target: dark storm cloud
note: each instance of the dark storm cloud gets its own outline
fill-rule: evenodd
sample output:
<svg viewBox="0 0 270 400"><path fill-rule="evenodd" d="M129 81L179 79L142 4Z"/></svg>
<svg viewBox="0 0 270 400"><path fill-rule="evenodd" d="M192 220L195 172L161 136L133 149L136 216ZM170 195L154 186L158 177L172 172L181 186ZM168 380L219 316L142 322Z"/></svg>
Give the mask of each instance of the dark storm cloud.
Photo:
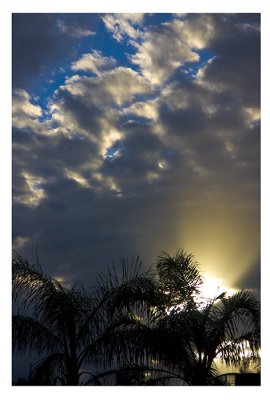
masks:
<svg viewBox="0 0 270 400"><path fill-rule="evenodd" d="M156 217L164 206L164 199L160 198L158 204L154 204L155 196L152 192L138 198L118 199L114 195L98 196L90 190L82 190L74 183L63 178L57 180L57 187L52 184L46 187L47 200L42 202L37 210L32 210L24 206L16 206L13 213L16 224L14 235L24 235L32 238L23 249L24 253L31 257L31 244L37 245L40 259L48 272L55 275L59 274L70 275L75 279L90 280L101 270L113 261L118 262L120 257L124 256L143 255L147 248L155 246L145 241L145 235L154 236L157 240L162 234L161 228L163 221L162 213L159 218Z"/></svg>
<svg viewBox="0 0 270 400"><path fill-rule="evenodd" d="M26 236L31 239L19 250L31 257L32 246L37 244L40 258L49 273L67 275L84 280L86 277L95 276L97 272L113 260L117 263L121 256L143 255L152 249L153 254L157 253L162 245L164 219L173 226L175 203L167 198L171 193L160 193L159 184L149 185L146 176L149 171L157 170L157 163L164 151L164 147L158 138L151 133L151 128L134 124L126 125L125 156L111 163L105 162L100 172L104 178L113 177L119 184L127 198L117 198L114 193L96 193L95 187L88 189L80 187L76 182L66 178L63 170L59 169L59 165L66 165L79 171L81 166L90 155L91 144L87 140L81 141L64 138L38 136L39 146L33 146L37 139L33 140L32 150L37 158L27 162L28 172L38 176L44 176L46 171L48 180L42 184L46 197L35 210L25 206L14 203L14 237ZM14 162L21 159L26 159L26 155L14 151ZM167 203L170 203L170 215L164 217L162 211ZM72 160L72 149L75 154L80 154L80 159ZM145 236L152 237L156 238L152 244L147 241ZM152 259L146 256L148 263ZM167 232L166 237L172 239ZM78 265L78 269L73 265Z"/></svg>
<svg viewBox="0 0 270 400"><path fill-rule="evenodd" d="M13 30L12 34L13 40L13 85L16 87L23 87L36 76L38 75L45 62L51 61L55 57L61 57L65 51L62 47L62 39L59 40L60 33L57 28L56 22L57 18L55 15L45 14L13 14Z"/></svg>
<svg viewBox="0 0 270 400"><path fill-rule="evenodd" d="M250 129L246 132L242 136L235 139L238 153L238 157L241 162L240 166L242 166L246 168L247 177L249 177L251 182L260 185L260 159L258 158L258 154L260 151L260 126L258 125Z"/></svg>
<svg viewBox="0 0 270 400"><path fill-rule="evenodd" d="M261 275L260 262L255 265L251 265L250 267L250 271L244 276L243 276L241 280L239 280L238 285L239 288L255 290L257 295L259 296L260 294L261 279Z"/></svg>
<svg viewBox="0 0 270 400"><path fill-rule="evenodd" d="M97 137L100 130L101 118L103 114L102 110L96 105L91 100L91 95L92 91L89 89L89 96L86 100L83 96L75 96L68 91L64 89L59 89L58 95L61 100L61 113L69 114L71 118L75 120L79 127L91 133L94 133Z"/></svg>
<svg viewBox="0 0 270 400"><path fill-rule="evenodd" d="M91 15L75 14L71 15L65 14L47 14L23 13L25 14L14 13L12 20L12 52L13 60L12 64L13 68L13 87L30 87L35 84L35 80L44 69L56 66L58 62L68 60L74 52L74 47L80 37L80 31L83 38L83 31L87 36L87 31L94 31L99 21Z"/></svg>
<svg viewBox="0 0 270 400"><path fill-rule="evenodd" d="M222 90L216 90L208 86L209 80L205 79L206 85L198 84L197 80L181 79L182 72L176 74L179 80L172 82L172 89L159 103L159 119L168 135L177 139L180 146L180 151L188 149L192 152L191 157L202 165L210 174L214 171L218 174L225 175L234 181L236 165L240 163L258 164L259 145L260 137L256 122L253 129L249 124L247 112L243 103L239 101L239 90L230 90L226 87ZM259 172L255 167L255 173ZM212 63L216 62L215 58Z"/></svg>
<svg viewBox="0 0 270 400"><path fill-rule="evenodd" d="M146 180L147 176L147 172L158 172L158 163L162 158L162 153L164 150L164 146L158 137L154 135L150 126L146 126L135 122L130 122L124 126L124 139L115 143L116 149L118 146L122 155L111 162L107 159L102 170L105 175L111 175L116 179L127 193L138 193L138 186L148 186Z"/></svg>
<svg viewBox="0 0 270 400"><path fill-rule="evenodd" d="M50 177L57 176L59 172L59 167L63 166L68 166L75 169L79 168L82 164L95 157L97 149L94 143L77 137L69 138L61 135L57 136L42 136L27 132L20 132L16 135L17 130L13 135L14 144L23 142L25 146L15 147L13 154L13 161L19 168L23 168L29 169L32 173L45 178ZM60 148L62 152L58 152ZM31 151L29 154L29 147Z"/></svg>
<svg viewBox="0 0 270 400"><path fill-rule="evenodd" d="M191 108L185 109L172 110L165 105L164 107L160 108L160 118L166 127L168 132L168 134L172 134L181 136L192 135L198 135L202 133L206 126L207 117L204 113L201 108L195 106Z"/></svg>
<svg viewBox="0 0 270 400"><path fill-rule="evenodd" d="M236 97L239 97L239 101L247 106L258 106L260 103L260 44L259 15L246 19L245 15L232 18L228 17L222 18L217 17L217 34L210 42L211 49L215 55L215 62L208 65L205 75L205 79L214 84L221 84L234 91ZM255 19L256 23L250 24L251 20Z"/></svg>

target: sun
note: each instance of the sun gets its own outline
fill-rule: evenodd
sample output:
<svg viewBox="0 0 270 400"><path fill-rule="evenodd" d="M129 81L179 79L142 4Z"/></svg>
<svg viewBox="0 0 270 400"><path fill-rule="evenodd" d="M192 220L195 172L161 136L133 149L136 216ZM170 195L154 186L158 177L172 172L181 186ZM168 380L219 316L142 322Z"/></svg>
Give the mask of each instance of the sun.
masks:
<svg viewBox="0 0 270 400"><path fill-rule="evenodd" d="M221 279L216 278L212 277L209 275L205 274L203 277L203 283L201 287L201 297L205 298L206 300L211 299L212 299L225 291L227 296L233 295L236 291L235 289L226 287Z"/></svg>

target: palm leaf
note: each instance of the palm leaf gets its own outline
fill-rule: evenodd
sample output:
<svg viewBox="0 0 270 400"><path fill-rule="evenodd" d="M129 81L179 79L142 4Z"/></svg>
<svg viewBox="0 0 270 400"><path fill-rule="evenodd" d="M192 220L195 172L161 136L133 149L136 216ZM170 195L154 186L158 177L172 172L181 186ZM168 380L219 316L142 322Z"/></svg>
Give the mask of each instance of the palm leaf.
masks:
<svg viewBox="0 0 270 400"><path fill-rule="evenodd" d="M65 359L63 353L54 353L40 360L35 364L33 369L30 374L29 378L29 382L33 385L33 384L42 385L56 385L59 381L61 384L65 384L65 380L63 378L66 372L65 367Z"/></svg>
<svg viewBox="0 0 270 400"><path fill-rule="evenodd" d="M45 351L53 352L58 351L63 348L63 344L61 340L50 330L39 321L31 317L17 315L13 317L12 322L13 342L14 348L20 352L24 352L28 348L35 351L39 354L43 353Z"/></svg>

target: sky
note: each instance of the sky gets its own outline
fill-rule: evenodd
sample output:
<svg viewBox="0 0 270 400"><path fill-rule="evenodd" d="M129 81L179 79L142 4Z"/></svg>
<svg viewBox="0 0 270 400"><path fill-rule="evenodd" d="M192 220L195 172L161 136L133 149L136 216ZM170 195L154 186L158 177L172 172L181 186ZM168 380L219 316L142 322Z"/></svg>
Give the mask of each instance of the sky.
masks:
<svg viewBox="0 0 270 400"><path fill-rule="evenodd" d="M86 14L19 14L13 14L12 65L13 98L12 175L13 204L12 217L13 249L31 262L36 248L44 271L68 285L78 280L90 287L98 273L114 263L118 265L121 257L141 257L145 266L151 266L162 250L173 253L180 248L193 253L203 273L211 277L220 279L226 287L259 290L260 284L260 14Z"/></svg>

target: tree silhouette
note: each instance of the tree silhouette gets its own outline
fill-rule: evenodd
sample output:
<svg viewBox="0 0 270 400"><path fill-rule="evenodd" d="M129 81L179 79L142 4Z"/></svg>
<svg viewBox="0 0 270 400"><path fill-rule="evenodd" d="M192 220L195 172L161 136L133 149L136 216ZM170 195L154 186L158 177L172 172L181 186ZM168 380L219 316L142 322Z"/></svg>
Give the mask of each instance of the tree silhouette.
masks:
<svg viewBox="0 0 270 400"><path fill-rule="evenodd" d="M132 337L139 339L138 335L132 335L132 329L136 330L137 334L144 328L136 314L142 309L146 311L151 306L147 304L147 298L155 298L152 294L156 291L154 282L140 271L141 263L139 259L132 261L130 266L127 261L122 260L122 275L120 280L115 272L109 272L104 276L100 275L92 295L88 294L80 284L68 289L55 280L45 275L39 266L31 265L20 257L16 256L13 261L13 291L14 299L18 307L18 313L13 316L13 342L14 350L24 353L27 349L36 351L42 357L34 367L28 381L34 384L49 385L78 385L83 374L95 375L85 367L90 363L109 367L124 363L128 354L132 353L132 357L135 362L144 350L132 342Z"/></svg>
<svg viewBox="0 0 270 400"><path fill-rule="evenodd" d="M14 349L24 353L27 349L36 351L42 358L34 367L28 381L33 384L52 385L77 385L83 382L81 376L87 376L86 384L106 384L106 379L114 379L109 383L138 385L157 384L167 384L170 379L180 379L182 383L190 385L205 385L218 384L217 375L216 360L220 359L228 365L240 366L247 346L252 357L258 357L260 342L260 315L259 302L246 290L242 290L229 297L225 292L206 302L200 296L200 289L203 279L193 255L180 250L172 256L164 252L158 257L154 271L141 272L141 263L138 258L130 263L126 260L121 260L122 275L117 274L114 267L105 274L100 275L91 293L86 292L80 284L68 289L57 281L45 275L39 265L33 266L18 256L13 261L13 295L19 311L13 317L13 335Z"/></svg>
<svg viewBox="0 0 270 400"><path fill-rule="evenodd" d="M160 302L164 304L164 293L166 296L166 302L170 307L170 309L174 309L186 307L194 302L194 297L200 293L200 287L203 281L199 269L198 264L195 260L193 255L188 253L183 250L178 250L173 256L163 251L157 258L155 266L157 275L156 278L159 284L160 292L162 297Z"/></svg>
<svg viewBox="0 0 270 400"><path fill-rule="evenodd" d="M165 284L168 297L170 301L163 316L158 318L155 328L155 344L159 350L160 360L166 365L182 374L187 383L193 385L202 385L213 384L213 379L218 373L215 362L218 357L228 365L239 365L244 354L247 346L255 358L258 354L260 343L260 317L259 302L246 290L240 290L228 298L225 292L206 303L200 300L199 296L202 279L192 256L179 251L173 258L164 252L157 260L156 268L161 282Z"/></svg>

